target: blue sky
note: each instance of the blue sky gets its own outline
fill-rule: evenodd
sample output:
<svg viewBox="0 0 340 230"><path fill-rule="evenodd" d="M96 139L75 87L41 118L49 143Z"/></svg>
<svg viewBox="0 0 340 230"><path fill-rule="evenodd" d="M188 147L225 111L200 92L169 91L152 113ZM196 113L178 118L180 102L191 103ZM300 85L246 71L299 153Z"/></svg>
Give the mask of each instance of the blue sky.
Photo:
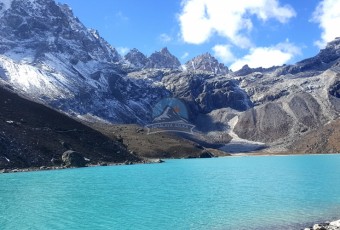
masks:
<svg viewBox="0 0 340 230"><path fill-rule="evenodd" d="M235 71L247 63L251 67L279 65L295 62L315 55L329 41L340 35L340 0L310 0L306 1L298 0L215 0L144 0L140 1L132 0L58 0L58 2L65 3L72 8L74 13L87 27L97 29L102 37L123 54L133 48L137 48L147 55L166 47L183 63L200 54L209 52Z"/></svg>

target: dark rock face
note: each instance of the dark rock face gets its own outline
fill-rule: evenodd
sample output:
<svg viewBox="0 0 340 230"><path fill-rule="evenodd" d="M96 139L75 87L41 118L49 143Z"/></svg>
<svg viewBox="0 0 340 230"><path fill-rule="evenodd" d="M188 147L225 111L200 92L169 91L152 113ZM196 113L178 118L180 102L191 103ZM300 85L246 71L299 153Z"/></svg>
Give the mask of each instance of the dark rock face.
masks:
<svg viewBox="0 0 340 230"><path fill-rule="evenodd" d="M66 167L84 167L86 166L86 162L84 158L80 153L71 150L67 150L69 151L64 152L62 156L62 160Z"/></svg>
<svg viewBox="0 0 340 230"><path fill-rule="evenodd" d="M328 43L325 49L321 50L319 54L315 57L318 58L321 62L326 63L331 63L339 58L340 54L340 38L337 38L331 42Z"/></svg>
<svg viewBox="0 0 340 230"><path fill-rule="evenodd" d="M162 80L168 89L173 92L173 95L186 101L190 108L191 112L197 115L199 113L208 113L213 110L228 107L241 111L247 110L253 106L247 94L243 90L239 88L237 81L213 75L205 74L190 74L182 73L180 74L176 74L165 76Z"/></svg>
<svg viewBox="0 0 340 230"><path fill-rule="evenodd" d="M339 79L336 81L330 86L329 91L329 99L331 103L334 107L337 112L340 112L340 79Z"/></svg>
<svg viewBox="0 0 340 230"><path fill-rule="evenodd" d="M178 69L181 67L181 63L179 61L175 56L171 54L167 48L163 48L161 51L153 53L149 58L149 61L147 65L145 66L148 68L157 68L162 69L160 68Z"/></svg>
<svg viewBox="0 0 340 230"><path fill-rule="evenodd" d="M332 85L331 86L329 90L329 94L334 97L339 98L340 98L340 81L336 82Z"/></svg>
<svg viewBox="0 0 340 230"><path fill-rule="evenodd" d="M9 168L13 164L12 160L16 161L17 159L13 160L11 156L14 155L19 154L23 147L14 140L10 140L5 134L5 132L1 132L3 133L0 133L0 169L3 168ZM24 162L20 161L15 163L20 163L17 165L25 164Z"/></svg>
<svg viewBox="0 0 340 230"><path fill-rule="evenodd" d="M228 73L229 72L228 68L221 63L219 63L217 59L210 54L206 53L204 54L196 57L186 63L185 66L188 71L203 71L216 74L221 74L223 75Z"/></svg>

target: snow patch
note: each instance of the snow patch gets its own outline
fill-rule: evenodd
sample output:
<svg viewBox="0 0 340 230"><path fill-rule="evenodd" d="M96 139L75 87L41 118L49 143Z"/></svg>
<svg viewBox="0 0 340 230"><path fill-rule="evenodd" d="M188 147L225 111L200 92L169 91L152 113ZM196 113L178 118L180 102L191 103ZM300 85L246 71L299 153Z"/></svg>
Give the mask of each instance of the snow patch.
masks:
<svg viewBox="0 0 340 230"><path fill-rule="evenodd" d="M232 137L232 140L227 144L221 148L220 149L220 150L231 153L235 153L248 152L255 151L257 150L265 147L265 143L251 141L244 139L240 138L234 131L235 126L238 122L238 116L233 117L228 123L229 127L230 125L230 130L228 134Z"/></svg>
<svg viewBox="0 0 340 230"><path fill-rule="evenodd" d="M10 8L11 8L11 3L12 5L13 0L1 0L0 5L1 6L2 6L1 10L0 11L0 15L1 17L3 13Z"/></svg>
<svg viewBox="0 0 340 230"><path fill-rule="evenodd" d="M21 88L19 89L23 91L36 97L47 96L50 98L62 98L69 94L60 83L60 80L63 81L67 80L57 73L46 72L43 70L24 63L18 63L12 60L7 57L0 55L0 69L2 69L6 76L1 76L7 78L10 83L15 86Z"/></svg>
<svg viewBox="0 0 340 230"><path fill-rule="evenodd" d="M6 56L12 59L17 62L24 63L32 63L34 60L35 51L30 49L25 49L21 47L19 47L5 53L5 57Z"/></svg>

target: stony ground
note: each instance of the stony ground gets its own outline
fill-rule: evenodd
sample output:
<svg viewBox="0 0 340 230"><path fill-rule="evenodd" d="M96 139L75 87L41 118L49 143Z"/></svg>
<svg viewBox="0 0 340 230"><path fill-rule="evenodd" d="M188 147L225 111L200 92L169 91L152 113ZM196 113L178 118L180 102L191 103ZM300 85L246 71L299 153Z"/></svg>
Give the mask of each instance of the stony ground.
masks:
<svg viewBox="0 0 340 230"><path fill-rule="evenodd" d="M164 133L148 134L147 129L143 127L135 125L114 125L99 123L85 123L102 132L110 138L114 138L118 136L126 146L137 154L142 157L149 158L205 158L211 156L226 156L230 155L216 149L209 148L209 146L204 146L200 144L200 141L187 139L175 133ZM191 139L195 139L192 136Z"/></svg>
<svg viewBox="0 0 340 230"><path fill-rule="evenodd" d="M316 130L310 132L296 141L292 144L290 149L292 153L340 153L340 118Z"/></svg>
<svg viewBox="0 0 340 230"><path fill-rule="evenodd" d="M29 101L14 94L7 90L0 88L0 169L26 168L46 166L62 166L62 160L61 158L63 153L68 150L74 150L80 153L89 160L88 162L92 164L103 162L117 163L126 161L137 162L142 161L139 157L129 153L129 151L122 143L114 139L108 137L97 131L92 129L87 126L51 109L39 104Z"/></svg>

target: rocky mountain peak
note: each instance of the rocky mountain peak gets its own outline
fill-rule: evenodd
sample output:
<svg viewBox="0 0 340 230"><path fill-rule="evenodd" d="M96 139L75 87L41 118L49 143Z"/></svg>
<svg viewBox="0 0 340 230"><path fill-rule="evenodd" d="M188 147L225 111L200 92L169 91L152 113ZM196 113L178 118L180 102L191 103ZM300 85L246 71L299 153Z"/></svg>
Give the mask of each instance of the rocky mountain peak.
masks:
<svg viewBox="0 0 340 230"><path fill-rule="evenodd" d="M162 68L179 69L181 66L181 64L177 58L169 52L169 51L166 47L159 51L158 51L154 53L149 57L149 61L147 65L147 68Z"/></svg>
<svg viewBox="0 0 340 230"><path fill-rule="evenodd" d="M336 37L333 41L329 42L326 47L328 48L339 49L340 49L340 37Z"/></svg>
<svg viewBox="0 0 340 230"><path fill-rule="evenodd" d="M223 64L218 62L218 60L209 53L205 53L196 57L189 61L185 64L187 70L190 71L202 71L211 72L215 74L227 74L229 71L227 67Z"/></svg>
<svg viewBox="0 0 340 230"><path fill-rule="evenodd" d="M171 56L171 54L168 49L169 48L165 47L161 49L160 53L167 56Z"/></svg>
<svg viewBox="0 0 340 230"><path fill-rule="evenodd" d="M86 62L90 60L97 60L109 62L117 62L120 58L116 50L100 37L98 33L94 33L86 28L73 14L72 10L67 5L61 4L57 4L52 0L9 0L7 1L2 1L0 19L0 53L11 57L18 56L23 56L30 57L35 61L44 59L45 54L58 53L63 53L69 55L76 62L81 61Z"/></svg>
<svg viewBox="0 0 340 230"><path fill-rule="evenodd" d="M312 74L317 74L318 72L323 71L327 69L337 65L339 61L340 57L340 37L338 37L332 41L327 44L325 48L320 50L320 51L316 56L303 60L299 62L294 65L283 66L277 73L277 75L290 74L295 74L305 72L315 72Z"/></svg>
<svg viewBox="0 0 340 230"><path fill-rule="evenodd" d="M316 56L319 57L324 62L328 63L337 59L340 57L340 37L338 37L334 40L332 41L327 44L325 49L322 49L318 55Z"/></svg>
<svg viewBox="0 0 340 230"><path fill-rule="evenodd" d="M135 48L131 50L124 56L124 59L129 63L127 64L134 68L139 68L139 69L143 68L147 65L148 61L148 58L141 52L137 49Z"/></svg>

